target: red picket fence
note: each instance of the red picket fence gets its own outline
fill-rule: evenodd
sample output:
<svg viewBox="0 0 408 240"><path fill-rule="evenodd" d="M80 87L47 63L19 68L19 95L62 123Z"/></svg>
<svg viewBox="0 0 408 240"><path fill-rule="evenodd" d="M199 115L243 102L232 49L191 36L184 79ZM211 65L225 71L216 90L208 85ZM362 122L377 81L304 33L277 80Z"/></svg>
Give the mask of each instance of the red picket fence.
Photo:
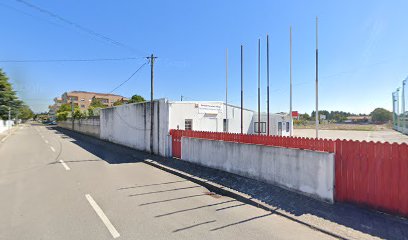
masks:
<svg viewBox="0 0 408 240"><path fill-rule="evenodd" d="M172 136L172 148L173 156L179 158L181 157L181 138L186 137L225 141L249 144L256 144L270 146L274 146L290 148L304 149L317 151L334 152L334 141L325 139L315 139L299 137L293 137L271 136L261 135L241 134L218 132L190 131L182 130L171 130L170 133Z"/></svg>
<svg viewBox="0 0 408 240"><path fill-rule="evenodd" d="M408 216L408 145L393 143L395 144L386 143L358 141L336 140L335 163L335 179L336 186L335 197L336 201L346 202L350 202L368 206L379 210L398 214Z"/></svg>
<svg viewBox="0 0 408 240"><path fill-rule="evenodd" d="M181 158L181 137L187 137L226 141L249 144L254 144L321 151L335 153L335 201L356 203L384 211L399 214L404 216L408 216L408 144L395 144L374 142L338 140L335 141L322 139L257 135L239 134L216 132L186 131L184 130L171 130L173 157Z"/></svg>

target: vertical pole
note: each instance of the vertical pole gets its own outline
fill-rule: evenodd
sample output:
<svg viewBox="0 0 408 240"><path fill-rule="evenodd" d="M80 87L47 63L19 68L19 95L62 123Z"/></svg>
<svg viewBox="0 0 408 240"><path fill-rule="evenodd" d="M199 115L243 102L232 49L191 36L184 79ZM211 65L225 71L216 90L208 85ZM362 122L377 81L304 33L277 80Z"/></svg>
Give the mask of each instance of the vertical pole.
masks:
<svg viewBox="0 0 408 240"><path fill-rule="evenodd" d="M316 17L316 111L315 115L316 127L316 138L318 138L319 123L319 119L318 102L318 17Z"/></svg>
<svg viewBox="0 0 408 240"><path fill-rule="evenodd" d="M393 121L392 125L393 123L393 127L395 130L396 122L396 110L395 106L396 100L395 98L396 92L393 92L392 95L392 99L393 115Z"/></svg>
<svg viewBox="0 0 408 240"><path fill-rule="evenodd" d="M9 105L8 111L9 109L8 114L8 118L9 122L8 120L8 126L9 134L11 134L11 108Z"/></svg>
<svg viewBox="0 0 408 240"><path fill-rule="evenodd" d="M228 49L226 49L226 84L225 101L225 111L226 121L225 119L226 123L225 123L226 125L226 131L227 133L229 129L228 112Z"/></svg>
<svg viewBox="0 0 408 240"><path fill-rule="evenodd" d="M260 39L258 39L258 135L262 134L261 133L260 116Z"/></svg>
<svg viewBox="0 0 408 240"><path fill-rule="evenodd" d="M243 47L241 44L241 134L243 134Z"/></svg>
<svg viewBox="0 0 408 240"><path fill-rule="evenodd" d="M293 135L292 130L293 125L292 108L292 26L290 26L290 124L289 122L290 136L292 136Z"/></svg>
<svg viewBox="0 0 408 240"><path fill-rule="evenodd" d="M156 57L155 58L153 54L152 53L150 57L146 57L150 60L151 70L151 92L150 111L150 115L151 113L150 120L150 153L153 154L153 137L154 119L154 101L153 103L154 95L154 61Z"/></svg>
<svg viewBox="0 0 408 240"><path fill-rule="evenodd" d="M405 88L406 80L403 81L402 92L402 113L403 121L402 128L402 132L405 133L406 123L405 106Z"/></svg>
<svg viewBox="0 0 408 240"><path fill-rule="evenodd" d="M400 88L397 88L396 94L397 110L397 130L400 131L400 101L399 94Z"/></svg>
<svg viewBox="0 0 408 240"><path fill-rule="evenodd" d="M73 97L71 97L71 116L72 126L72 130L74 130L74 108Z"/></svg>
<svg viewBox="0 0 408 240"><path fill-rule="evenodd" d="M268 137L270 133L270 116L269 93L269 36L267 33L267 133Z"/></svg>

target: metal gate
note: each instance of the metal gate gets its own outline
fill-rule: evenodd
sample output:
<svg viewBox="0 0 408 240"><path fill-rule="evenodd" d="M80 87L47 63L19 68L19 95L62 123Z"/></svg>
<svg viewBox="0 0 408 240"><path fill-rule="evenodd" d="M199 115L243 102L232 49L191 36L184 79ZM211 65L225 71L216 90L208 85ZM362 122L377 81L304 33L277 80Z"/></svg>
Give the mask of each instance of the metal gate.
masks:
<svg viewBox="0 0 408 240"><path fill-rule="evenodd" d="M183 131L179 130L171 130L170 133L172 140L172 156L176 158L181 158L181 139Z"/></svg>

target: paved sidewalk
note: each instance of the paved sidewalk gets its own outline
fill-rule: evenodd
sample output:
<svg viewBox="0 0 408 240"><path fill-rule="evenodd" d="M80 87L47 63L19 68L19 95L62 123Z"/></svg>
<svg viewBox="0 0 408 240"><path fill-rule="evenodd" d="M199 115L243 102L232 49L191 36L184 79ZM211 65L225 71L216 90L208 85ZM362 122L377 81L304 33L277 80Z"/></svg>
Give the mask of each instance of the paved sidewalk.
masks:
<svg viewBox="0 0 408 240"><path fill-rule="evenodd" d="M346 239L371 239L375 238L392 239L408 239L408 219L393 216L367 209L361 208L348 204L338 203L331 205L275 186L221 171L189 163L185 161L173 159L165 159L157 157L153 157L152 159L166 166L201 178L251 196L271 206L276 212L303 223L334 234Z"/></svg>

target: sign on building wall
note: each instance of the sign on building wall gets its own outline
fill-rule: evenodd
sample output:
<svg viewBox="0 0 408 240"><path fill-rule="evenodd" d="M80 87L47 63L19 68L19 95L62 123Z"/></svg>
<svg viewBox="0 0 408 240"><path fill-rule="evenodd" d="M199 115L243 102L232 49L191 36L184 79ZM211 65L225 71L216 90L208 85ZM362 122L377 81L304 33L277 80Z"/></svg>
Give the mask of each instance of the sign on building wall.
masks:
<svg viewBox="0 0 408 240"><path fill-rule="evenodd" d="M222 104L219 104L215 103L211 104L199 103L198 106L198 112L201 114L217 114L222 113Z"/></svg>

